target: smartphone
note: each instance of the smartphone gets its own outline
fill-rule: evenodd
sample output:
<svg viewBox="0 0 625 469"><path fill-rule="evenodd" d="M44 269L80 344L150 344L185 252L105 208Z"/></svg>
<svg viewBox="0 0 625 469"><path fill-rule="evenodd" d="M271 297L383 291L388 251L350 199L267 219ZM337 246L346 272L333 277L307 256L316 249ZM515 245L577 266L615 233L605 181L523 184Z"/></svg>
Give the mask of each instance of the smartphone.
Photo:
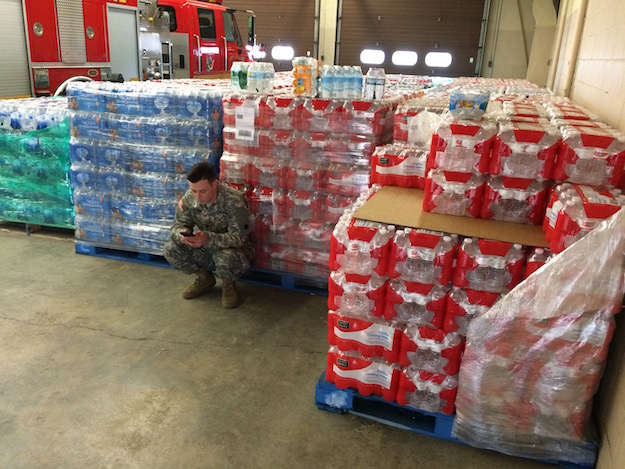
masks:
<svg viewBox="0 0 625 469"><path fill-rule="evenodd" d="M180 232L181 236L187 237L191 237L195 236L194 233L184 232Z"/></svg>

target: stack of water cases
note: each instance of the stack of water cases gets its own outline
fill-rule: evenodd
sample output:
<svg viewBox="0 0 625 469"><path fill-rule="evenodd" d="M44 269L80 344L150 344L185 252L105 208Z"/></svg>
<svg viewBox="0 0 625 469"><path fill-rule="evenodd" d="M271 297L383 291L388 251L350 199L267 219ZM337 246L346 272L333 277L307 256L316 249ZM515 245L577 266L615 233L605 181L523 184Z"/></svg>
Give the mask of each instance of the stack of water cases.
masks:
<svg viewBox="0 0 625 469"><path fill-rule="evenodd" d="M109 84L73 84L68 87L71 133L70 146L71 176L76 214L76 241L140 252L160 253L168 239L177 201L188 189L187 172L196 162L207 161L219 168L219 161L222 151L222 88L189 80L185 82Z"/></svg>
<svg viewBox="0 0 625 469"><path fill-rule="evenodd" d="M394 114L393 143L383 146L377 147L372 157L371 172L371 183L374 184L425 189L426 162L430 147L431 131L428 135L425 128L431 121L432 114L423 114L419 116L423 111L438 115L442 114L449 105L449 92L444 89L429 89L425 92L420 91L421 95L398 106ZM396 86L401 86L399 81Z"/></svg>
<svg viewBox="0 0 625 469"><path fill-rule="evenodd" d="M224 101L224 151L221 161L221 180L247 193L251 211L255 217L255 231L254 236L256 252L254 263L257 267L312 277L328 277L328 245L333 227L341 215L369 185L371 157L375 147L390 141L392 135L393 111L398 101L404 100L400 94L395 100L322 99L307 97L294 97L291 90L269 96L257 96L242 94L230 94Z"/></svg>
<svg viewBox="0 0 625 469"><path fill-rule="evenodd" d="M67 114L67 102L65 98L39 98L35 99L0 100L0 219L24 223L69 228L74 227L74 215L69 178L69 136Z"/></svg>
<svg viewBox="0 0 625 469"><path fill-rule="evenodd" d="M461 384L457 398L457 411L453 435L473 445L493 449L514 455L576 463L576 467L593 467L597 454L596 437L590 428L593 397L598 388L615 324L614 315L621 311L623 298L623 265L622 258L625 229L625 213L620 212L574 244L532 275L487 312L476 317L470 325L460 375Z"/></svg>
<svg viewBox="0 0 625 469"><path fill-rule="evenodd" d="M622 189L625 184L624 170L625 160L625 139L621 133L601 122L591 113L564 100L550 101L544 105L551 120L561 130L562 138L552 177L563 184L556 185L549 194L543 227L552 251L558 253L586 235L603 220L610 217L619 210L625 203Z"/></svg>

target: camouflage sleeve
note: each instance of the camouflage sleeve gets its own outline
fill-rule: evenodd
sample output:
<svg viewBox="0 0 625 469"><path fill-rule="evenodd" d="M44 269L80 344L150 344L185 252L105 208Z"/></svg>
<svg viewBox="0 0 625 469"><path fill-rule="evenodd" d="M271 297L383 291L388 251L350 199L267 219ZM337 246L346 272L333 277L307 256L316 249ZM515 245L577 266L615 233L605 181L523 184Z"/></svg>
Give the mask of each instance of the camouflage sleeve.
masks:
<svg viewBox="0 0 625 469"><path fill-rule="evenodd" d="M226 233L212 233L208 235L208 242L213 245L220 248L235 248L243 246L247 241L247 236L251 230L250 221L250 213L245 199L242 195L236 202L231 205L230 210L230 218L228 224L228 228Z"/></svg>
<svg viewBox="0 0 625 469"><path fill-rule="evenodd" d="M192 211L189 207L190 202L189 197L193 198L192 192L188 191L176 206L174 221L171 228L171 238L177 241L179 232L185 230L193 230L195 223Z"/></svg>

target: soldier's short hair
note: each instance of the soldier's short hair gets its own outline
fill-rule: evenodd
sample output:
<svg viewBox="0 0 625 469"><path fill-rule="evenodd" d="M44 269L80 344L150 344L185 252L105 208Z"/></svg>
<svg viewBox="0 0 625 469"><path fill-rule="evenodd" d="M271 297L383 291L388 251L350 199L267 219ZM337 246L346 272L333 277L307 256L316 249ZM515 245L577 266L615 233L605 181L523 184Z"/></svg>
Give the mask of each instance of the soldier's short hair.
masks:
<svg viewBox="0 0 625 469"><path fill-rule="evenodd" d="M216 180L217 177L215 169L213 165L207 162L200 162L193 165L189 171L187 175L188 181L192 183L196 183L204 179L211 183Z"/></svg>

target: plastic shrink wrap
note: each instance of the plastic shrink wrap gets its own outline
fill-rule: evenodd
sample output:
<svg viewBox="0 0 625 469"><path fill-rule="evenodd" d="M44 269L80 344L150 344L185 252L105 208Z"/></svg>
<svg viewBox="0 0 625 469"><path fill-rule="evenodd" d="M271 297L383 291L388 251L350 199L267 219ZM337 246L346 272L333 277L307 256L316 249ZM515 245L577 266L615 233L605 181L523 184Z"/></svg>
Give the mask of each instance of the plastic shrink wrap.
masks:
<svg viewBox="0 0 625 469"><path fill-rule="evenodd" d="M621 310L624 291L625 212L620 211L534 273L485 313L474 318L468 327L466 347L460 371L453 436L474 446L491 449L517 456L547 459L593 465L596 453L589 422L593 398L600 381L614 327L614 315Z"/></svg>

